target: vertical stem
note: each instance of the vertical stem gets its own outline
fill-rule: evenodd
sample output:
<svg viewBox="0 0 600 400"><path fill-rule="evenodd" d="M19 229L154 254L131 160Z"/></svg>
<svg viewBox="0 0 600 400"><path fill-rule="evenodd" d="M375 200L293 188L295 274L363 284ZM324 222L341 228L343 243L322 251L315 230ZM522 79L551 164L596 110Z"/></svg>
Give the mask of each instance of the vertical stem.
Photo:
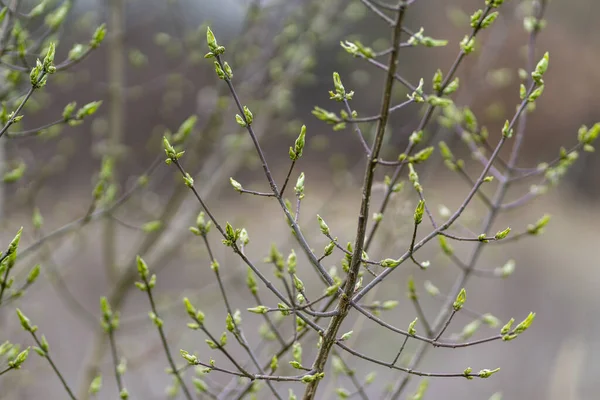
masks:
<svg viewBox="0 0 600 400"><path fill-rule="evenodd" d="M365 243L366 228L368 220L371 194L374 174L388 119L395 73L397 66L402 23L405 12L406 6L403 2L397 15L394 28L392 44L392 51L390 55L388 70L383 92L381 110L374 141L366 168L362 187L363 193L357 227L357 231L351 263L343 293L340 297L337 308L340 313L331 319L323 338L322 345L311 369L317 373L322 373L332 347L335 342L339 328L349 312L352 296L357 279ZM315 398L320 379L316 379L307 385L304 395L304 400L311 400Z"/></svg>

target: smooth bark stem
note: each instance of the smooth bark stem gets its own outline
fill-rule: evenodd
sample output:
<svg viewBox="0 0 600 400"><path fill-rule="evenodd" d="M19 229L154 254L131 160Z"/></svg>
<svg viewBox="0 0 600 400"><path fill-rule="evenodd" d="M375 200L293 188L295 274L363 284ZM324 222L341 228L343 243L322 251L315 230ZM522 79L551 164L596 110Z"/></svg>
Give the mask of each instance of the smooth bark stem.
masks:
<svg viewBox="0 0 600 400"><path fill-rule="evenodd" d="M365 245L365 238L370 206L371 193L377 161L382 144L389 115L389 111L393 86L395 81L394 77L397 67L400 38L402 29L402 21L404 17L406 6L402 5L399 10L395 23L393 34L393 49L390 55L387 75L384 88L380 113L381 117L378 122L374 142L372 146L364 177L362 188L362 198L358 220L356 238L351 263L343 293L340 297L337 307L339 314L331 319L329 325L325 331L321 347L311 369L317 373L322 373L329 356L331 349L335 342L339 329L347 315L351 306L351 300L361 264L363 250ZM320 379L316 379L307 385L303 398L307 400L311 400L315 398Z"/></svg>

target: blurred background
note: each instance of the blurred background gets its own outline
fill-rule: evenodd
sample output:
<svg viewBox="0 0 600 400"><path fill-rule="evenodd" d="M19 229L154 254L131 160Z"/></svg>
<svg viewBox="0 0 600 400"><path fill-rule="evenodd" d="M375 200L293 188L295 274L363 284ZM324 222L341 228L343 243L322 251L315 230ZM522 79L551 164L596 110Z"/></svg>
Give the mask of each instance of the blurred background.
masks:
<svg viewBox="0 0 600 400"><path fill-rule="evenodd" d="M235 123L235 107L224 83L216 77L211 59L206 61L206 25L210 25L226 53L240 98L255 114L255 128L276 179L282 182L289 167L288 151L304 123L308 127L306 148L291 181L302 171L306 174L306 194L299 223L317 253L329 241L320 234L315 215L322 215L341 244L354 240L365 155L350 126L336 132L310 114L315 105L339 113L339 104L329 101L333 71L339 71L346 88L356 92L351 104L361 117L378 114L384 73L364 60L350 56L339 46L340 40L357 40L379 52L390 46L389 26L359 0L219 0L82 0L73 2L62 28L51 36L58 41L56 60L64 60L74 44L87 42L98 25L107 23L106 41L81 62L50 77L46 88L35 93L22 112L26 118L9 131L27 131L59 118L67 102L103 101L99 111L80 125L46 129L43 135L21 138L3 138L1 157L3 173L21 161L28 167L19 182L4 184L0 193L3 243L7 244L23 225L22 250L14 272L17 286L37 262L43 267L40 279L20 298L0 307L0 339L31 346L31 338L22 331L14 310L18 306L48 339L55 362L79 397L85 398L90 379L102 372L104 385L97 399L117 398L109 351L99 324L99 297L108 296L121 311L121 327L116 333L120 355L127 359L126 386L133 399L165 399L171 380L164 371L167 365L158 334L147 317L147 297L135 288L135 255L140 253L159 277L155 292L173 353L183 348L206 360L221 357L205 345L203 333L189 330L181 298L187 295L207 316L207 324L220 336L226 313L203 243L189 232L200 209L174 168L164 165L161 140L166 131L176 132L186 117L198 117L182 160L218 221L247 229L251 240L246 252L269 277L273 266L262 262L274 242L285 257L293 248L299 256L299 275L314 298L324 290L292 236L280 210L272 199L237 194L228 183L231 175L249 189L268 192L268 185L248 134ZM427 399L486 399L500 391L506 399L592 399L598 391L596 356L600 354L598 308L600 280L599 224L600 162L594 153L582 153L560 184L524 206L501 215L491 232L509 227L520 233L546 213L553 217L544 235L486 247L477 268L492 270L513 259L517 268L509 279L472 278L467 287L469 309L497 316L502 322L524 319L531 310L538 314L532 328L512 343L494 342L463 349L432 349L418 369L431 372L456 372L501 367L501 372L486 380L431 379ZM548 24L537 39L536 60L549 50L550 60L545 92L530 115L519 167L531 168L557 157L562 146L568 149L577 144L577 130L600 120L598 2L552 0L544 16ZM477 49L459 67L460 89L453 97L458 106L470 106L494 143L518 102L519 68L525 68L528 36L522 21L531 11L531 1L512 0L502 6L497 22L477 38ZM415 32L422 26L426 35L449 40L446 48L401 48L398 73L414 84L424 77L426 93L437 68L447 72L459 52L459 41L470 31L469 15L485 5L483 0L417 0L409 7L404 24ZM425 313L433 320L442 303L426 294L422 283L432 281L443 294L449 292L459 271L432 242L419 251L419 259L432 261L425 272L406 262L376 291L377 300L400 300L398 307L381 315L393 325L404 328L415 318L414 308L405 295L409 275L415 278ZM0 377L0 399L66 399L63 388L45 360L32 353L23 368ZM413 210L418 199L408 186L392 198L382 229L369 254L372 260L398 256L410 244ZM434 156L421 176L429 205L441 221L440 209L458 207L471 187ZM353 314L341 331L355 330L352 345L375 358L387 359L399 349L402 339ZM256 304L245 285L246 268L212 231L210 237L234 308L243 310ZM119 207L88 222L79 220L69 231L54 231L87 215L102 164L108 157L115 165L102 206L110 206L148 173L148 183ZM382 156L392 160L403 151L424 110L414 104L391 116ZM378 368L344 354L360 379L373 370L377 380L365 388L370 398L383 398L387 387L404 376L386 368ZM474 178L482 168L455 133L440 127L434 118L426 133L447 141ZM460 222L476 233L487 211L476 199ZM335 387L352 388L347 377L333 377L320 386L320 398L335 398ZM244 330L252 344L260 343L260 318L244 313ZM511 189L506 201L520 199L540 178L526 179ZM473 318L458 314L448 330L449 337L459 332ZM304 363L309 366L316 351L314 334L304 346ZM383 169L374 190L373 208L378 208L383 196ZM32 37L45 30L43 18L27 22ZM393 92L394 104L406 99L407 90L397 83ZM211 373L209 384L227 386L229 377ZM473 245L455 245L457 256L467 258ZM18 10L25 13L39 2L17 0ZM37 207L45 222L35 230L31 219ZM482 327L473 338L489 337L498 331ZM415 392L420 379L412 379L402 399ZM340 268L341 252L325 261ZM363 124L363 132L371 138L375 124ZM25 79L18 96L4 100L10 103L29 89ZM263 302L277 304L262 286ZM408 341L406 353L409 357L419 343ZM271 345L268 341L260 355L267 361ZM281 373L295 374L285 360ZM496 185L492 184L482 190L491 197ZM293 388L300 397L302 385L279 385ZM271 398L264 388L256 398ZM9 62L3 61L0 68L9 72ZM38 245L39 238L55 235Z"/></svg>

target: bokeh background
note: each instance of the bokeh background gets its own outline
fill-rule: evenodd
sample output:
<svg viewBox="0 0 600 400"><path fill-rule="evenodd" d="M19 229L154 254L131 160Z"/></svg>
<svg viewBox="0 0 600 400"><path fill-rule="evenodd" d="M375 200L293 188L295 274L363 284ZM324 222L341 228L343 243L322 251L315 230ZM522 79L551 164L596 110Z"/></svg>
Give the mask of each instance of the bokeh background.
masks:
<svg viewBox="0 0 600 400"><path fill-rule="evenodd" d="M228 184L231 175L250 189L269 189L247 134L234 123L234 105L205 56L205 28L208 23L227 52L242 99L254 112L257 131L277 180L282 181L288 168L287 150L304 123L308 126L307 147L295 173L306 172L306 193L299 222L316 250L325 244L314 215L321 214L342 243L353 240L365 156L350 127L338 132L310 115L314 105L336 110L328 98L332 71L339 71L346 87L356 92L352 105L363 116L377 114L384 74L363 60L352 58L339 47L340 40L357 39L379 51L389 46L389 28L359 1L323 0L256 1L228 0L116 0L106 1L77 1L60 36L57 59L63 58L74 43L86 41L99 23L108 23L107 41L79 65L53 78L24 111L23 129L32 129L56 118L68 102L104 101L98 114L78 127L65 127L59 134L4 143L5 160L22 159L29 165L23 179L2 189L2 235L5 244L24 225L23 248L35 242L31 221L32 209L38 206L44 218L43 234L50 232L86 214L103 155L112 154L117 160L116 186L122 195L162 152L160 139L166 130L175 131L186 117L196 115L199 120L182 159L217 218L247 228L252 242L246 251L268 274L272 267L261 262L274 242L285 255L293 248L300 253L276 204L268 199L238 195ZM225 316L221 298L202 243L188 232L200 209L173 169L163 164L151 175L149 184L115 212L50 241L19 259L16 276L23 276L38 261L42 266L42 278L19 300L0 309L0 339L30 345L30 338L22 332L13 308L20 307L48 338L54 358L69 383L84 397L87 381L101 370L105 381L99 399L117 398L110 358L99 328L99 298L121 289L122 328L117 333L120 353L129 361L125 381L133 399L164 399L170 381L158 335L148 319L146 297L134 287L131 272L135 255L141 253L158 276L157 295L173 353L182 347L206 359L219 356L208 350L200 333L188 330L181 298L188 295L207 315L207 322L219 333ZM477 268L493 269L514 258L517 270L508 280L472 278L467 288L469 308L494 314L504 322L513 317L519 322L530 310L538 313L533 327L512 343L494 342L464 349L430 351L419 369L438 373L501 367L501 371L488 380L432 379L426 399L486 399L500 391L506 399L593 399L598 390L596 357L600 355L598 311L600 279L599 224L600 162L594 153L584 153L557 188L500 218L494 228L521 231L547 212L554 217L543 236L486 248ZM560 146L574 146L579 126L600 120L598 2L552 0L546 11L547 26L538 39L536 57L549 50L551 57L545 91L530 119L519 165L528 168L557 157ZM469 105L495 138L518 101L518 69L525 66L523 17L528 13L530 1L507 1L495 25L481 35L477 51L460 66L459 105ZM413 31L424 26L426 35L450 40L447 48L402 48L399 73L415 84L422 76L428 84L436 69L448 70L458 52L458 43L470 29L464 18L485 5L483 0L418 0L411 6L405 21ZM433 264L426 272L404 263L376 293L379 300L399 299L401 305L383 315L396 326L407 326L415 311L405 295L407 278L412 275L418 284L426 314L433 319L442 303L426 296L421 284L428 279L446 293L459 272L432 243L418 253ZM66 395L46 362L32 353L23 370L0 377L0 399L63 399ZM407 189L393 199L377 244L369 254L373 260L393 256L410 243L415 196ZM434 157L423 179L429 203L454 209L471 189ZM398 350L401 339L373 324L352 318L342 330L354 329L354 346L383 360ZM255 305L245 286L246 269L212 233L212 239L235 309ZM403 150L421 115L418 106L392 116L383 155L391 159ZM375 369L378 379L366 389L371 398L381 398L386 386L403 376L346 356L360 378ZM454 134L438 128L434 120L428 130L451 142L455 153L464 158L474 177L481 168ZM298 272L314 297L324 290L302 256ZM477 201L466 212L463 223L475 231L486 211ZM344 377L321 385L321 398L333 398L336 384L350 388ZM246 331L250 341L258 344L257 318L247 315ZM520 198L536 180L513 187L508 200ZM145 233L138 228L150 220L162 220L159 232ZM459 314L448 331L458 333L471 319ZM303 357L309 365L316 350L306 343ZM397 84L394 101L402 101L407 93ZM384 192L378 183L373 204L377 206ZM466 257L471 247L456 245L458 255ZM496 331L482 328L475 338L490 336ZM230 379L212 374L214 382L225 385ZM419 380L414 378L404 396L414 392ZM340 253L329 262L339 266ZM409 354L418 345L409 341ZM368 136L374 126L363 126ZM257 398L270 398L265 390Z"/></svg>

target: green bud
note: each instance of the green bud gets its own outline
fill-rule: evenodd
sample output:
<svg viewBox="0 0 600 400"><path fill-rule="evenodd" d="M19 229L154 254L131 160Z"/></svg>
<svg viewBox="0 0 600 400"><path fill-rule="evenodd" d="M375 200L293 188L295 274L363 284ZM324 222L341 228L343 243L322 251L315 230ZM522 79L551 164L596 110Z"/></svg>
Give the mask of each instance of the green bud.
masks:
<svg viewBox="0 0 600 400"><path fill-rule="evenodd" d="M48 4L48 0L42 0L39 4L34 7L28 14L28 17L32 18L37 17L43 14L46 9L46 7ZM3 20L6 13L7 9L5 6L4 8L0 14L0 21L2 21Z"/></svg>
<svg viewBox="0 0 600 400"><path fill-rule="evenodd" d="M228 331L232 332L235 330L235 326L232 315L228 313L226 319L226 327Z"/></svg>
<svg viewBox="0 0 600 400"><path fill-rule="evenodd" d="M393 300L387 300L389 301L384 301L382 305L382 309L387 310L385 311L391 310L397 307L399 303L399 301Z"/></svg>
<svg viewBox="0 0 600 400"><path fill-rule="evenodd" d="M251 292L251 293L255 294L258 292L258 288L252 269L248 268L247 273L247 277L246 282L247 286Z"/></svg>
<svg viewBox="0 0 600 400"><path fill-rule="evenodd" d="M294 284L296 288L299 292L303 292L304 290L304 285L302 281L294 274L293 277Z"/></svg>
<svg viewBox="0 0 600 400"><path fill-rule="evenodd" d="M332 241L325 246L324 251L324 256L328 256L332 254L335 246L335 243Z"/></svg>
<svg viewBox="0 0 600 400"><path fill-rule="evenodd" d="M453 307L455 311L459 311L463 306L466 300L466 292L464 288L462 288L459 293L454 303L453 302Z"/></svg>
<svg viewBox="0 0 600 400"><path fill-rule="evenodd" d="M233 76L232 69L228 63L226 62L224 62L223 65L224 71L228 79L232 79ZM245 108L246 110L246 107Z"/></svg>
<svg viewBox="0 0 600 400"><path fill-rule="evenodd" d="M195 308L191 303L187 297L184 297L183 300L184 306L185 304L186 311L191 318L195 318L197 312Z"/></svg>
<svg viewBox="0 0 600 400"><path fill-rule="evenodd" d="M450 244L448 242L444 236L438 234L438 238L440 246L441 247L443 252L448 256L452 256L454 254L454 250Z"/></svg>
<svg viewBox="0 0 600 400"><path fill-rule="evenodd" d="M106 25L102 23L95 31L89 44L91 48L96 48L101 44L105 37L106 33Z"/></svg>
<svg viewBox="0 0 600 400"><path fill-rule="evenodd" d="M89 393L93 395L97 394L100 390L102 386L102 377L101 375L97 375L92 381L88 390Z"/></svg>
<svg viewBox="0 0 600 400"><path fill-rule="evenodd" d="M427 280L427 281L424 282L424 287L428 294L434 297L441 295L439 290L432 282Z"/></svg>
<svg viewBox="0 0 600 400"><path fill-rule="evenodd" d="M488 6L493 7L491 8L496 8L500 6L504 3L504 0L486 0L485 4Z"/></svg>
<svg viewBox="0 0 600 400"><path fill-rule="evenodd" d="M156 220L154 221L150 221L142 225L142 230L146 233L150 233L158 231L162 226L162 222L160 220Z"/></svg>
<svg viewBox="0 0 600 400"><path fill-rule="evenodd" d="M94 101L96 102L91 102L86 104L77 111L76 115L76 119L80 120L88 116L94 115L102 104L102 101Z"/></svg>
<svg viewBox="0 0 600 400"><path fill-rule="evenodd" d="M470 38L466 35L460 43L460 48L463 53L468 54L472 53L474 51L475 47L475 39L474 37Z"/></svg>
<svg viewBox="0 0 600 400"><path fill-rule="evenodd" d="M294 157L291 159L294 161L300 158L302 155L305 144L306 127L304 124L301 128L301 131L298 137L295 142L294 149L293 148Z"/></svg>
<svg viewBox="0 0 600 400"><path fill-rule="evenodd" d="M249 241L249 236L247 231L244 227L240 230L240 234L239 238L240 242L245 246L248 245Z"/></svg>
<svg viewBox="0 0 600 400"><path fill-rule="evenodd" d="M414 145L419 144L422 140L423 136L423 132L422 130L420 131L416 131L412 133L411 134L409 138L409 142Z"/></svg>
<svg viewBox="0 0 600 400"><path fill-rule="evenodd" d="M412 94L407 95L409 99L417 103L423 103L425 100L423 96L424 96L423 87L424 81L421 77L419 84L415 90Z"/></svg>
<svg viewBox="0 0 600 400"><path fill-rule="evenodd" d="M412 163L408 163L409 169L409 179L412 184L417 192L421 192L422 188L419 182L419 177Z"/></svg>
<svg viewBox="0 0 600 400"><path fill-rule="evenodd" d="M191 365L197 365L198 363L198 358L194 355L193 355L186 351L181 349L180 351L180 355Z"/></svg>
<svg viewBox="0 0 600 400"><path fill-rule="evenodd" d="M418 318L416 318L409 324L408 329L408 334L412 336L414 336L416 335L416 331L415 327L418 320Z"/></svg>
<svg viewBox="0 0 600 400"><path fill-rule="evenodd" d="M8 366L13 369L20 369L22 365L26 360L28 356L30 350L30 346L28 348L19 353L16 357L8 362Z"/></svg>
<svg viewBox="0 0 600 400"><path fill-rule="evenodd" d="M236 191L240 192L240 194L243 190L243 188L241 184L237 181L231 177L230 178L230 183Z"/></svg>
<svg viewBox="0 0 600 400"><path fill-rule="evenodd" d="M40 342L40 346L45 353L48 353L49 351L49 344L44 334L43 336L42 334Z"/></svg>
<svg viewBox="0 0 600 400"><path fill-rule="evenodd" d="M549 223L551 216L548 214L546 214L541 218L534 224L530 224L527 228L527 232L532 235L537 235L543 233L543 230L545 226Z"/></svg>
<svg viewBox="0 0 600 400"><path fill-rule="evenodd" d="M428 379L423 379L420 383L418 388L415 394L410 397L410 400L423 400L424 397L429 384L429 383Z"/></svg>
<svg viewBox="0 0 600 400"><path fill-rule="evenodd" d="M296 361L289 361L289 363L293 368L298 369L303 369L303 367L300 362Z"/></svg>
<svg viewBox="0 0 600 400"><path fill-rule="evenodd" d="M263 305L262 305L251 308L247 308L247 311L258 314L266 314L269 308Z"/></svg>
<svg viewBox="0 0 600 400"><path fill-rule="evenodd" d="M153 312L149 312L148 314L149 318L157 328L162 328L163 324L163 322L162 320L157 314Z"/></svg>
<svg viewBox="0 0 600 400"><path fill-rule="evenodd" d="M474 320L465 326L462 331L460 335L463 340L469 339L478 329L481 325L481 320Z"/></svg>
<svg viewBox="0 0 600 400"><path fill-rule="evenodd" d="M513 332L518 335L519 334L520 334L530 327L531 324L535 318L536 314L532 312L531 311L525 320L524 320L516 326Z"/></svg>
<svg viewBox="0 0 600 400"><path fill-rule="evenodd" d="M17 308L16 311L20 321L21 325L24 330L32 333L36 331L38 327L31 325L31 324L30 320L22 313L20 309Z"/></svg>
<svg viewBox="0 0 600 400"><path fill-rule="evenodd" d="M508 120L506 120L502 130L502 135L507 138L511 138L514 130L511 128L510 123Z"/></svg>
<svg viewBox="0 0 600 400"><path fill-rule="evenodd" d="M345 333L341 336L340 341L344 341L349 340L353 333L353 331L350 331Z"/></svg>
<svg viewBox="0 0 600 400"><path fill-rule="evenodd" d="M514 318L512 318L502 327L501 332L501 334L504 335L508 334L511 330L511 328L514 322Z"/></svg>
<svg viewBox="0 0 600 400"><path fill-rule="evenodd" d="M21 227L18 231L14 238L12 240L6 252L6 256L9 256L16 253L17 252L20 241L21 235L22 235L23 227Z"/></svg>
<svg viewBox="0 0 600 400"><path fill-rule="evenodd" d="M23 176L26 170L26 165L24 162L20 161L15 168L12 169L4 173L3 178L3 182L8 183L14 183L20 180Z"/></svg>
<svg viewBox="0 0 600 400"><path fill-rule="evenodd" d="M190 188L192 188L194 185L194 181L190 174L189 173L185 173L187 174L182 178L184 179L184 183Z"/></svg>
<svg viewBox="0 0 600 400"><path fill-rule="evenodd" d="M193 378L193 383L195 388L198 393L205 393L208 391L208 387L204 381L198 378Z"/></svg>
<svg viewBox="0 0 600 400"><path fill-rule="evenodd" d="M481 378L487 378L489 377L500 370L500 368L497 368L493 370L485 369L479 371L478 376Z"/></svg>
<svg viewBox="0 0 600 400"><path fill-rule="evenodd" d="M214 34L210 28L211 27L207 27L206 38L208 47L212 51L210 52L214 52L218 49L218 45L215 37Z"/></svg>
<svg viewBox="0 0 600 400"><path fill-rule="evenodd" d="M543 92L545 87L546 86L542 85L540 86L534 90L528 98L527 101L531 103L532 102L533 102L539 98Z"/></svg>
<svg viewBox="0 0 600 400"><path fill-rule="evenodd" d="M342 41L344 42L340 42L341 47L347 52L352 55L356 57L362 57L370 59L375 57L375 53L371 48L364 46L361 42L357 41L352 42L346 41Z"/></svg>
<svg viewBox="0 0 600 400"><path fill-rule="evenodd" d="M385 268L393 268L399 265L400 265L401 261L400 259L396 260L389 258L382 260L380 263L381 266Z"/></svg>
<svg viewBox="0 0 600 400"><path fill-rule="evenodd" d="M454 156L451 151L450 149L444 141L440 141L438 145L439 146L441 155L444 160L454 160Z"/></svg>
<svg viewBox="0 0 600 400"><path fill-rule="evenodd" d="M295 187L295 194L299 197L297 198L301 199L304 197L304 187L305 177L304 172L301 172L301 173L298 178Z"/></svg>
<svg viewBox="0 0 600 400"><path fill-rule="evenodd" d="M173 136L173 142L177 144L184 142L187 138L194 128L197 121L197 116L193 115L185 120L180 126L177 132Z"/></svg>
<svg viewBox="0 0 600 400"><path fill-rule="evenodd" d="M450 82L447 85L444 89L443 92L444 95L449 95L457 91L458 90L460 81L458 77L456 78L455 78Z"/></svg>
<svg viewBox="0 0 600 400"><path fill-rule="evenodd" d="M339 73L335 72L333 74L334 87L337 93L342 95L345 94L345 89L341 81L341 79L339 75Z"/></svg>
<svg viewBox="0 0 600 400"><path fill-rule="evenodd" d="M305 383L309 383L314 381L323 379L325 374L323 373L316 373L318 374L310 375L306 375L301 378L301 382Z"/></svg>
<svg viewBox="0 0 600 400"><path fill-rule="evenodd" d="M471 367L467 367L463 372L463 374L466 378L470 380L474 378L473 377L469 375L472 373L472 369Z"/></svg>
<svg viewBox="0 0 600 400"><path fill-rule="evenodd" d="M86 49L83 45L79 44L75 44L71 49L68 54L68 60L72 61L76 61L81 59L85 54L86 53Z"/></svg>
<svg viewBox="0 0 600 400"><path fill-rule="evenodd" d="M29 273L27 277L26 281L28 284L32 284L38 277L40 273L41 268L39 264L38 264L34 266L34 267Z"/></svg>
<svg viewBox="0 0 600 400"><path fill-rule="evenodd" d="M495 236L493 237L497 240L501 240L507 237L511 230L511 228L509 227L505 229L505 230L497 232Z"/></svg>
<svg viewBox="0 0 600 400"><path fill-rule="evenodd" d="M479 25L481 18L483 14L483 10L482 9L478 9L476 12L471 15L470 20L470 26L473 28L477 28Z"/></svg>
<svg viewBox="0 0 600 400"><path fill-rule="evenodd" d="M501 277L505 278L509 276L514 272L515 268L515 261L511 259L506 262L503 266L495 269L494 272L495 275Z"/></svg>
<svg viewBox="0 0 600 400"><path fill-rule="evenodd" d="M336 283L335 285L330 286L325 289L325 295L327 296L331 296L335 294L338 290L340 286L340 283Z"/></svg>
<svg viewBox="0 0 600 400"><path fill-rule="evenodd" d="M549 62L549 54L547 51L542 58L538 63L534 71L531 75L535 82L539 85L543 84L543 82L542 78L544 74L547 70Z"/></svg>
<svg viewBox="0 0 600 400"><path fill-rule="evenodd" d="M434 75L433 79L432 80L433 89L438 92L441 90L441 85L443 81L443 74L441 70L439 68Z"/></svg>
<svg viewBox="0 0 600 400"><path fill-rule="evenodd" d="M506 334L508 335L504 335L502 338L503 341L510 341L514 339L519 335L516 334Z"/></svg>
<svg viewBox="0 0 600 400"><path fill-rule="evenodd" d="M484 29L489 27L497 18L499 14L497 11L491 13L487 16L485 17L481 23L481 28Z"/></svg>
<svg viewBox="0 0 600 400"><path fill-rule="evenodd" d="M72 117L75 110L77 106L77 102L71 102L64 107L62 115L64 122L69 121Z"/></svg>
<svg viewBox="0 0 600 400"><path fill-rule="evenodd" d="M249 125L252 124L253 120L253 115L252 113L247 106L244 106L243 109L244 114L246 123Z"/></svg>
<svg viewBox="0 0 600 400"><path fill-rule="evenodd" d="M318 215L317 214L317 218L320 226L321 232L325 235L329 235L330 233L329 228L323 219Z"/></svg>
<svg viewBox="0 0 600 400"><path fill-rule="evenodd" d="M593 149L593 147L590 149L589 146L596 140L600 133L600 123L595 123L592 127L588 129L586 125L581 126L578 131L578 142L584 145L584 150L588 151Z"/></svg>
<svg viewBox="0 0 600 400"><path fill-rule="evenodd" d="M410 158L410 162L416 164L424 162L430 157L434 150L434 146L430 146L420 151Z"/></svg>
<svg viewBox="0 0 600 400"><path fill-rule="evenodd" d="M143 259L138 255L137 254L136 259L137 267L139 276L144 280L146 280L147 279L149 274L149 270L147 265Z"/></svg>
<svg viewBox="0 0 600 400"><path fill-rule="evenodd" d="M445 108L450 106L454 104L453 103L452 100L448 98L444 98L433 95L431 95L426 98L427 103L431 105L431 106Z"/></svg>
<svg viewBox="0 0 600 400"><path fill-rule="evenodd" d="M500 323L500 320L496 317L491 314L487 313L480 317L482 321L490 327L493 328L497 327Z"/></svg>
<svg viewBox="0 0 600 400"><path fill-rule="evenodd" d="M43 61L43 66L45 71L51 74L50 67L54 65L53 64L55 55L55 43L51 42L53 43L50 43L45 57Z"/></svg>
<svg viewBox="0 0 600 400"><path fill-rule="evenodd" d="M246 127L247 125L247 124L243 117L238 114L236 114L235 118L237 123L242 127Z"/></svg>
<svg viewBox="0 0 600 400"><path fill-rule="evenodd" d="M412 46L422 45L426 47L441 47L447 45L448 41L446 40L439 40L423 35L424 28L420 28L420 30L412 35L406 43Z"/></svg>
<svg viewBox="0 0 600 400"><path fill-rule="evenodd" d="M414 221L416 225L418 225L422 222L425 206L425 202L422 200L420 200L414 212Z"/></svg>
<svg viewBox="0 0 600 400"><path fill-rule="evenodd" d="M271 360L270 364L270 368L272 372L275 372L278 368L278 359L276 355L274 355Z"/></svg>
<svg viewBox="0 0 600 400"><path fill-rule="evenodd" d="M218 61L214 61L215 74L216 73L218 77L218 78L223 80L226 79L226 75ZM242 117L236 114L236 121L242 126L245 126L245 120L244 122ZM240 123L240 119L244 123L243 125Z"/></svg>
<svg viewBox="0 0 600 400"><path fill-rule="evenodd" d="M292 347L292 355L294 360L300 363L301 363L302 359L302 347L300 343L301 342L295 341Z"/></svg>

